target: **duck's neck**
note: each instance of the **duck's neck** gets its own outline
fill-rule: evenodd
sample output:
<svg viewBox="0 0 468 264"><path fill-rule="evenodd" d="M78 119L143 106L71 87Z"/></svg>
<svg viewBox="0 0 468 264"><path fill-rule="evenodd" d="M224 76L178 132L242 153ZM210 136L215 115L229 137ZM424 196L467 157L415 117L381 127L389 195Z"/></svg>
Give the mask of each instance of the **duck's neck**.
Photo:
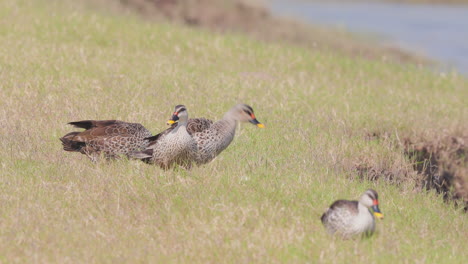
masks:
<svg viewBox="0 0 468 264"><path fill-rule="evenodd" d="M373 214L370 211L367 207L360 203L359 203L358 207L359 213L358 217L355 222L354 224L356 229L360 232L373 232L375 228L375 222Z"/></svg>
<svg viewBox="0 0 468 264"><path fill-rule="evenodd" d="M360 223L364 226L371 225L371 224L374 220L374 218L372 212L366 206L361 203L358 203L358 210L359 218L362 223Z"/></svg>
<svg viewBox="0 0 468 264"><path fill-rule="evenodd" d="M358 202L358 210L359 214L364 214L368 212L370 210L360 202Z"/></svg>
<svg viewBox="0 0 468 264"><path fill-rule="evenodd" d="M223 120L228 121L232 126L236 126L237 124L236 114L236 110L234 109L232 109L225 113Z"/></svg>
<svg viewBox="0 0 468 264"><path fill-rule="evenodd" d="M228 131L232 133L234 136L238 121L236 120L231 112L231 111L225 114L222 120L220 120L223 124L224 127L225 125L226 132Z"/></svg>
<svg viewBox="0 0 468 264"><path fill-rule="evenodd" d="M177 125L173 130L172 132L175 133L179 133L181 131L186 131L187 121L183 122L185 121L179 121Z"/></svg>
<svg viewBox="0 0 468 264"><path fill-rule="evenodd" d="M237 122L235 119L229 118L224 118L213 124L212 128L216 130L217 138L218 138L217 142L217 146L216 148L218 153L225 149L232 141L234 139L235 133L237 126Z"/></svg>

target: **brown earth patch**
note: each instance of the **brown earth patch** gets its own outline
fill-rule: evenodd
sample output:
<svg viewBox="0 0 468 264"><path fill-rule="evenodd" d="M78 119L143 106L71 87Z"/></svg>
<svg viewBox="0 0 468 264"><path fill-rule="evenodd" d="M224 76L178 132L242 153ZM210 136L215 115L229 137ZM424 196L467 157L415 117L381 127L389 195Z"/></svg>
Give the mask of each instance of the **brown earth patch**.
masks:
<svg viewBox="0 0 468 264"><path fill-rule="evenodd" d="M410 159L415 170L420 174L424 176L421 183L424 188L429 189L434 189L439 193L443 194L446 200L453 200L464 205L465 210L468 210L468 151L467 146L468 140L468 136L464 136L448 136L433 140L423 140L405 139L404 144L404 152Z"/></svg>
<svg viewBox="0 0 468 264"><path fill-rule="evenodd" d="M463 206L466 212L468 208L468 136L465 132L455 135L442 135L432 136L428 138L421 136L404 137L402 140L392 137L390 133L384 132L373 132L368 133L363 137L367 140L375 140L384 145L394 153L393 157L384 156L380 157L355 157L351 170L361 179L374 180L382 179L395 184L410 181L415 182L417 190L434 190L438 193L442 194L446 201L453 201L458 205Z"/></svg>
<svg viewBox="0 0 468 264"><path fill-rule="evenodd" d="M384 154L380 155L375 153L374 154L364 153L352 156L351 166L347 166L347 170L353 172L353 175L357 175L359 179L371 180L372 181L381 179L394 184L400 184L404 182L411 181L417 183L421 181L421 176L413 168L406 158L400 155L399 146L401 145L398 140L392 137L391 133L385 132L373 132L365 134L364 139L367 141L374 141L386 148L390 154Z"/></svg>

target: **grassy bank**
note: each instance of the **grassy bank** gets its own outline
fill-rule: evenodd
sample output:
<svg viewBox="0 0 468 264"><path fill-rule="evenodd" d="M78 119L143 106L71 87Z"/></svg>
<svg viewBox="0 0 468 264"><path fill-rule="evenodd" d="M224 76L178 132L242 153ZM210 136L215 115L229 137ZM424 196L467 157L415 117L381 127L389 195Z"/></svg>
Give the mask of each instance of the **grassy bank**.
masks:
<svg viewBox="0 0 468 264"><path fill-rule="evenodd" d="M374 2L372 3L379 2L395 3L414 4L431 4L452 5L464 5L468 4L468 0L332 0L335 2ZM329 2L331 1L317 0L296 0L294 1L307 2Z"/></svg>
<svg viewBox="0 0 468 264"><path fill-rule="evenodd" d="M458 4L464 4L464 5L468 4L468 1L466 0L380 0L383 1L389 1L398 3L402 3L421 4L445 4L449 5Z"/></svg>
<svg viewBox="0 0 468 264"><path fill-rule="evenodd" d="M418 4L442 4L447 5L460 4L464 4L464 5L468 4L468 0L378 0L382 2L388 1L387 2L403 3Z"/></svg>
<svg viewBox="0 0 468 264"><path fill-rule="evenodd" d="M353 34L346 31L315 26L303 23L295 18L286 18L273 15L270 11L266 1L256 0L249 1L241 0L197 0L185 1L175 0L151 1L129 0L125 1L109 0L100 0L102 8L107 10L111 4L118 12L127 11L135 13L148 21L169 22L219 33L240 33L262 41L292 44L318 51L328 51L332 50L345 56L358 57L374 60L401 62L409 62L421 64L430 64L429 60L420 54L415 54L390 45L379 45L376 39L368 36Z"/></svg>
<svg viewBox="0 0 468 264"><path fill-rule="evenodd" d="M0 261L8 263L113 263L117 262L240 263L298 263L302 262L341 263L373 262L386 263L465 263L468 215L434 191L424 192L420 173L405 153L405 144L440 142L448 138L466 139L468 130L467 81L456 75L439 75L411 66L349 57L329 51L314 51L285 44L267 44L234 34L219 35L186 27L145 22L132 15L118 15L102 11L98 13L74 1L34 1L0 1L0 107L1 163L0 180ZM238 101L252 105L259 120L266 124L266 130L243 124L232 145L211 164L188 171L165 171L132 160L93 164L82 155L62 152L59 137L72 130L66 122L86 119L117 119L141 123L155 133L161 131L176 104L186 104L190 115L218 119ZM323 210L337 198L356 198L369 186L378 191L385 220L376 223L378 232L372 239L344 241L327 236L319 220ZM466 173L457 172L458 178L467 180ZM366 180L373 175L383 175L373 181Z"/></svg>

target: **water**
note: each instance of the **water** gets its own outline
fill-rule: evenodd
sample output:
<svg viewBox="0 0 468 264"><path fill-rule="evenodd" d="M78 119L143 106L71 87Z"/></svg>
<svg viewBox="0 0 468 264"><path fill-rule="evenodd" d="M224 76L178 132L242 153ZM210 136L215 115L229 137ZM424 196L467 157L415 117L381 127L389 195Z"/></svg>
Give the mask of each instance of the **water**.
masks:
<svg viewBox="0 0 468 264"><path fill-rule="evenodd" d="M453 68L468 76L468 6L420 5L385 3L322 3L312 2L308 3L283 0L275 0L271 2L271 10L279 15L298 16L314 24L330 25L340 27L352 32L367 33L373 33L383 36L385 41L441 62L444 67L449 69Z"/></svg>

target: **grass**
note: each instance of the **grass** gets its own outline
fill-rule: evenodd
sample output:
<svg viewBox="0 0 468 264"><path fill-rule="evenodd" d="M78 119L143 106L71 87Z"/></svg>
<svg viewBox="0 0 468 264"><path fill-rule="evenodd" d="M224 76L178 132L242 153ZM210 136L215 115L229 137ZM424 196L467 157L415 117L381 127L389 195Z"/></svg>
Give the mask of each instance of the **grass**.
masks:
<svg viewBox="0 0 468 264"><path fill-rule="evenodd" d="M380 1L385 1L401 3L420 4L463 4L468 4L468 1L466 0L382 0Z"/></svg>
<svg viewBox="0 0 468 264"><path fill-rule="evenodd" d="M382 139L369 141L365 135L375 132L388 134L390 143L408 137L464 136L468 130L467 81L456 74L437 74L412 66L347 57L340 53L310 50L284 44L267 44L236 34L216 35L205 31L166 24L153 24L132 16L93 11L90 7L74 1L34 1L0 1L0 123L0 166L0 261L8 263L114 263L118 262L237 263L355 263L359 262L396 263L465 263L468 256L466 249L468 223L466 213L433 191L418 191L417 177L403 151ZM139 162L123 160L93 164L83 155L62 152L59 137L72 130L66 122L86 119L117 119L141 123L155 133L166 128L165 123L176 104L186 104L191 116L217 119L238 101L253 105L258 119L267 125L263 130L244 124L232 144L212 163L189 171L177 170L166 172ZM377 232L371 239L342 241L327 235L319 220L321 214L335 199L356 198L368 187L377 189L385 220L377 222ZM374 181L362 180L352 166L363 163L395 171L410 171L393 182L384 178ZM416 179L400 178L409 175Z"/></svg>
<svg viewBox="0 0 468 264"><path fill-rule="evenodd" d="M346 56L365 58L375 60L398 62L408 62L427 65L435 63L422 55L408 52L392 45L383 45L373 36L351 33L344 30L326 28L312 25L300 21L296 18L278 17L271 12L266 1L253 0L249 1L239 0L206 0L176 1L172 0L162 1L149 1L133 0L123 1L120 5L114 0L100 0L96 6L106 10L113 9L119 13L126 12L132 12L149 21L168 21L175 23L219 33L241 33L261 41L291 44L301 46L309 49L327 51L332 50L336 53L340 53Z"/></svg>
<svg viewBox="0 0 468 264"><path fill-rule="evenodd" d="M353 0L351 1L358 2L389 2L409 4L436 4L453 5L457 5L464 4L462 5L468 4L468 0ZM318 0L295 0L298 1L306 1L313 2L311 1L320 2L326 2L328 1ZM335 0L335 2L350 2L350 0Z"/></svg>

